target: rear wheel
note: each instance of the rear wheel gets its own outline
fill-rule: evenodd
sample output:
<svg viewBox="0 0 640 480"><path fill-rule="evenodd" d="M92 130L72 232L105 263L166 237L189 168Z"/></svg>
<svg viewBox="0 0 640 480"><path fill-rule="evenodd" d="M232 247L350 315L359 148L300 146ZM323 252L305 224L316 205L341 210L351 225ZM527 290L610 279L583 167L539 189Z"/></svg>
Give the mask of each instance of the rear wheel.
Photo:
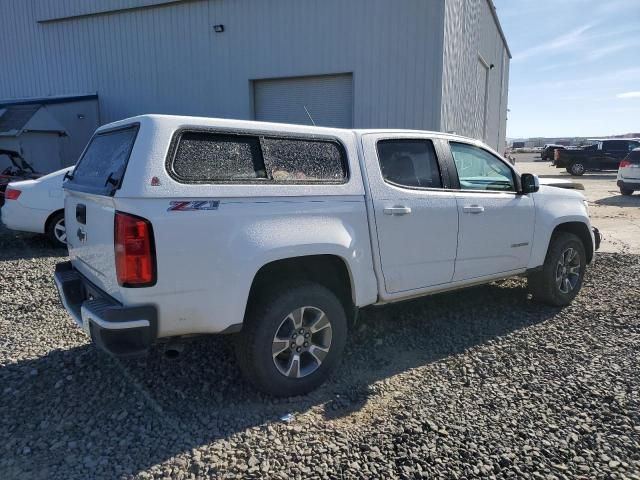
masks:
<svg viewBox="0 0 640 480"><path fill-rule="evenodd" d="M620 191L622 195L627 196L629 196L633 194L634 192L634 190L623 188L625 187L620 187Z"/></svg>
<svg viewBox="0 0 640 480"><path fill-rule="evenodd" d="M49 238L54 245L60 247L66 247L66 237L67 239L64 216L64 212L58 212L53 215L49 220L47 224L47 228L46 233Z"/></svg>
<svg viewBox="0 0 640 480"><path fill-rule="evenodd" d="M238 363L246 379L258 389L273 396L284 397L308 393L323 383L339 363L346 342L347 320L342 304L335 294L323 286L309 282L300 282L293 284L283 284L265 289L256 296L249 308L242 331L237 338L236 350Z"/></svg>
<svg viewBox="0 0 640 480"><path fill-rule="evenodd" d="M528 286L535 300L555 306L567 306L579 292L582 284L586 263L586 255L584 245L576 235L566 232L560 232L553 235L542 269L530 275L528 279Z"/></svg>
<svg viewBox="0 0 640 480"><path fill-rule="evenodd" d="M585 165L579 162L575 162L573 163L567 167L567 172L574 176L579 176L583 175L586 171L586 169Z"/></svg>

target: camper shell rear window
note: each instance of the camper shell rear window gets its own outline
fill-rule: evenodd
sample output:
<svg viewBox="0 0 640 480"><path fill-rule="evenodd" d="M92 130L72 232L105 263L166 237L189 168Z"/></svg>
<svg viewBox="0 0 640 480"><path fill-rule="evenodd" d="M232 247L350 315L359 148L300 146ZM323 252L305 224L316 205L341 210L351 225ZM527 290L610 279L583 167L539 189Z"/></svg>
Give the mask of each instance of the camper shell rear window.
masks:
<svg viewBox="0 0 640 480"><path fill-rule="evenodd" d="M89 142L75 168L65 183L65 188L103 195L113 195L120 187L139 128L138 123L133 125L102 131L95 134Z"/></svg>
<svg viewBox="0 0 640 480"><path fill-rule="evenodd" d="M173 178L182 183L216 183L313 184L342 184L348 180L348 169L345 149L338 140L321 137L276 136L237 132L226 132L188 129L175 133L167 160L167 170Z"/></svg>

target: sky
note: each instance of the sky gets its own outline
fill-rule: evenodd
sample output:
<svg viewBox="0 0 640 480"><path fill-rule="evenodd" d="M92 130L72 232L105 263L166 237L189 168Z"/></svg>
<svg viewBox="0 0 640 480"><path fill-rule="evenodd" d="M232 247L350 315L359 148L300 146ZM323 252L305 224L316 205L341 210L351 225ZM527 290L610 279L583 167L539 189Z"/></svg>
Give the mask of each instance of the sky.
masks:
<svg viewBox="0 0 640 480"><path fill-rule="evenodd" d="M598 136L640 132L640 0L494 0L500 21L512 54L510 68L507 136L511 138L529 137Z"/></svg>

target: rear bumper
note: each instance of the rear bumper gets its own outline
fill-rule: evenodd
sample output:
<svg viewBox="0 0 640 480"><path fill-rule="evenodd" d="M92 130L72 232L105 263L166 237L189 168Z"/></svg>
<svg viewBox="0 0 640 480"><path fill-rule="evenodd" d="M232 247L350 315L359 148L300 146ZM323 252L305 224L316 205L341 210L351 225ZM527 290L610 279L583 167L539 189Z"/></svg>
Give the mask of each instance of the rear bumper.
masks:
<svg viewBox="0 0 640 480"><path fill-rule="evenodd" d="M99 348L115 356L128 356L144 354L155 341L157 336L157 309L151 305L128 307L123 306L96 287L71 266L71 261L57 264L55 272L55 282L62 304L75 321Z"/></svg>
<svg viewBox="0 0 640 480"><path fill-rule="evenodd" d="M24 206L14 199L4 204L1 208L1 221L6 227L12 230L36 233L45 233L45 223L51 211L29 208Z"/></svg>
<svg viewBox="0 0 640 480"><path fill-rule="evenodd" d="M617 186L623 188L636 190L640 190L640 180L629 181L627 180L620 179L618 180L617 181Z"/></svg>

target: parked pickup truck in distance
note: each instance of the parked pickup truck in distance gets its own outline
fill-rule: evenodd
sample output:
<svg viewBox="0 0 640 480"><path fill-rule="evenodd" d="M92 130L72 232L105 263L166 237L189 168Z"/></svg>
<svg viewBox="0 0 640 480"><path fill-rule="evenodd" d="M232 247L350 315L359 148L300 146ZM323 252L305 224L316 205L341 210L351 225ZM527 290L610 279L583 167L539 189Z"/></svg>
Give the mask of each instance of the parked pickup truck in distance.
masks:
<svg viewBox="0 0 640 480"><path fill-rule="evenodd" d="M546 144L542 147L540 155L542 160L545 161L552 161L554 157L554 152L557 148L561 150L566 148L565 147L561 145L551 144Z"/></svg>
<svg viewBox="0 0 640 480"><path fill-rule="evenodd" d="M146 115L99 127L64 186L66 227L70 261L57 265L55 279L64 307L98 346L114 355L138 354L164 339L197 334L235 334L238 363L247 379L261 391L280 396L301 394L316 388L339 364L349 324L358 309L481 284L517 275L527 275L533 298L556 306L568 305L579 292L586 267L599 244L599 234L592 228L583 195L577 191L540 185L535 175L522 174L483 143L460 136L432 132L393 130L353 130L204 118Z"/></svg>
<svg viewBox="0 0 640 480"><path fill-rule="evenodd" d="M633 149L640 147L640 141L621 139L614 139L610 140L601 140L589 146L579 149L575 149L555 150L553 164L558 168L565 168L570 175L579 176L590 170L617 170L622 159Z"/></svg>

